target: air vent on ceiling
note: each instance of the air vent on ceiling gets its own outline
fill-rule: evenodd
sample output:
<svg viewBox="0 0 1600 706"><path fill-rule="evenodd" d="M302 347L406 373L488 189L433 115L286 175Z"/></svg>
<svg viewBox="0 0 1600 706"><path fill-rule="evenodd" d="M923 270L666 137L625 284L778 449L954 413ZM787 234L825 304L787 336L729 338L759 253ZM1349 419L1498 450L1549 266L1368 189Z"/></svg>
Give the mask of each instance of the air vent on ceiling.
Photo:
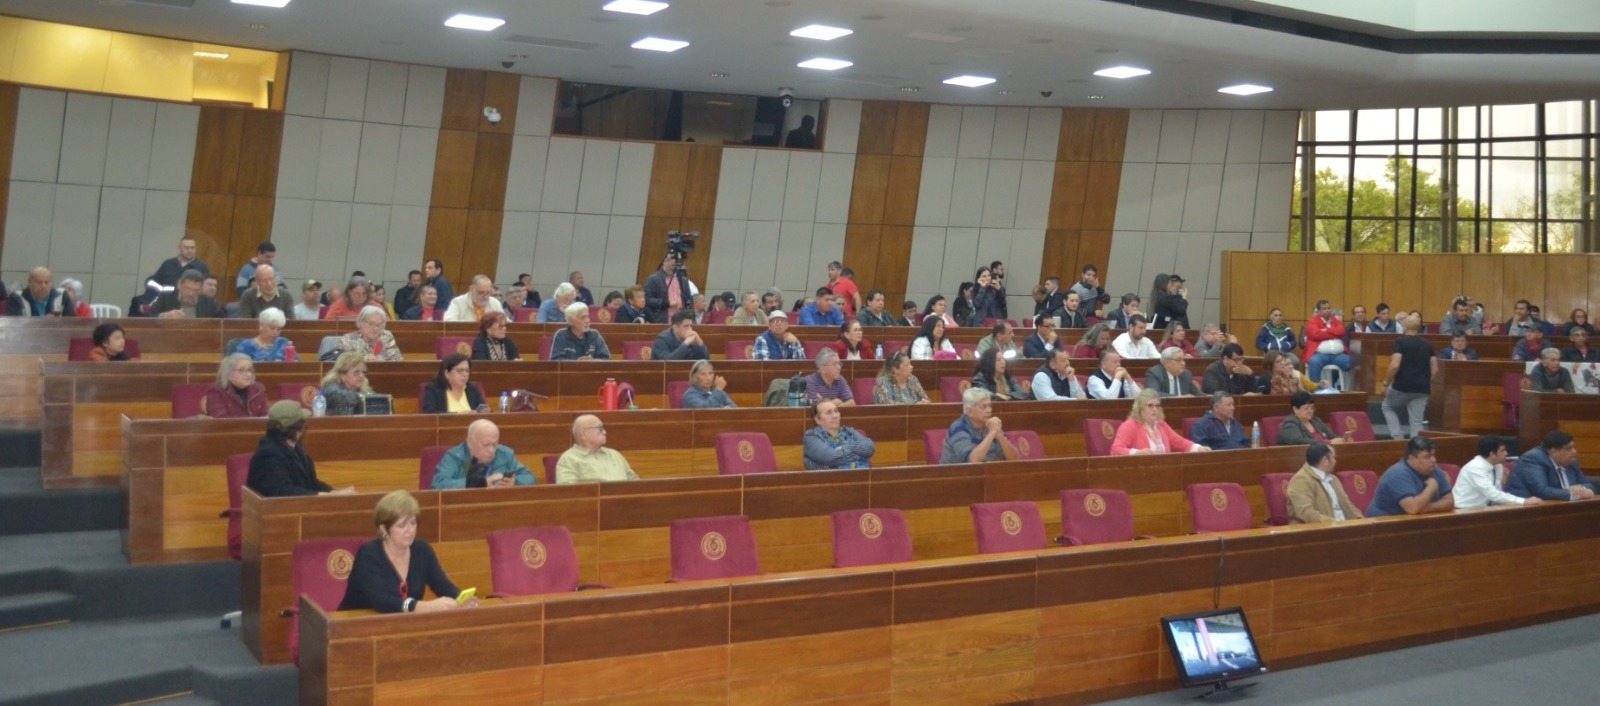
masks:
<svg viewBox="0 0 1600 706"><path fill-rule="evenodd" d="M943 43L958 43L966 40L964 37L934 33L923 31L916 31L908 34L907 36L914 39Z"/></svg>
<svg viewBox="0 0 1600 706"><path fill-rule="evenodd" d="M502 38L508 42L559 49L585 51L595 48L598 44L589 42L525 35L513 35Z"/></svg>
<svg viewBox="0 0 1600 706"><path fill-rule="evenodd" d="M192 9L196 0L122 0L128 4L135 4L184 9Z"/></svg>

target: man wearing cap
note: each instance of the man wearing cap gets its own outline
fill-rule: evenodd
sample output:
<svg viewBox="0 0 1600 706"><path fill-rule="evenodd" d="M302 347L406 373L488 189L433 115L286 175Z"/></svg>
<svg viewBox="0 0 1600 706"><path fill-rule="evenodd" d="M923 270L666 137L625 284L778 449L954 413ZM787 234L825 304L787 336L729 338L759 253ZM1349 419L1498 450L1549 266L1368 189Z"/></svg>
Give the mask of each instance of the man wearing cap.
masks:
<svg viewBox="0 0 1600 706"><path fill-rule="evenodd" d="M787 331L789 324L787 314L780 309L768 313L767 325L768 331L757 337L752 348L752 358L756 360L803 360L807 358L803 345L795 335Z"/></svg>
<svg viewBox="0 0 1600 706"><path fill-rule="evenodd" d="M267 429L250 461L246 485L264 497L280 497L354 493L354 486L348 486L337 490L317 478L314 463L303 447L309 411L296 401L286 400L272 404L267 415Z"/></svg>
<svg viewBox="0 0 1600 706"><path fill-rule="evenodd" d="M1182 323L1185 329L1189 328L1187 313L1188 302L1187 289L1183 286L1185 281L1179 274L1171 274L1164 285L1154 295L1154 314L1158 327L1163 327L1174 321Z"/></svg>
<svg viewBox="0 0 1600 706"><path fill-rule="evenodd" d="M316 320L320 318L321 304L322 284L314 279L307 279L302 286L302 301L294 306L294 318L298 320Z"/></svg>
<svg viewBox="0 0 1600 706"><path fill-rule="evenodd" d="M534 485L537 481L527 467L518 460L510 447L499 444L500 432L497 426L489 419L479 419L468 426L465 441L446 452L436 467L431 484L432 489L493 488Z"/></svg>

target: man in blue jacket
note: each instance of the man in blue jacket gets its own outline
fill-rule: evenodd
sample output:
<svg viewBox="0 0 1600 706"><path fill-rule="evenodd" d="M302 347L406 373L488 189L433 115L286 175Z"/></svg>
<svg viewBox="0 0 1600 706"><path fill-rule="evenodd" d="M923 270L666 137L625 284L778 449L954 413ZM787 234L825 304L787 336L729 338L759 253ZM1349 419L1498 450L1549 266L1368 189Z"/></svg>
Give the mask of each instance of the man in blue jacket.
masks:
<svg viewBox="0 0 1600 706"><path fill-rule="evenodd" d="M1580 469L1573 437L1564 431L1556 430L1548 433L1539 447L1529 451L1519 458L1513 473L1507 484L1506 492L1519 497L1536 497L1546 500L1580 500L1594 498L1595 486Z"/></svg>
<svg viewBox="0 0 1600 706"><path fill-rule="evenodd" d="M798 324L804 326L832 326L836 328L844 325L844 314L834 305L833 291L825 286L817 289L815 301L806 305L800 310Z"/></svg>
<svg viewBox="0 0 1600 706"><path fill-rule="evenodd" d="M499 431L497 425L486 419L480 419L469 425L465 442L452 448L443 456L435 470L431 485L433 489L496 488L537 484L536 480L527 467L517 460L514 451L509 447L499 444Z"/></svg>

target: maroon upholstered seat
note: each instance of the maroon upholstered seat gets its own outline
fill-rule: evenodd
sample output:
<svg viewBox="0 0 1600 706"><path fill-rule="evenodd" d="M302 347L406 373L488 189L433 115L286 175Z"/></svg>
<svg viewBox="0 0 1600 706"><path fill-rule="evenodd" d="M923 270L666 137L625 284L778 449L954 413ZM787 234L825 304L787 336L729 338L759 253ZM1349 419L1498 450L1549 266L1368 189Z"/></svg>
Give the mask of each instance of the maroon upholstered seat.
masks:
<svg viewBox="0 0 1600 706"><path fill-rule="evenodd" d="M471 358L473 337L442 336L435 338L434 344L436 359L441 360L454 353L460 353Z"/></svg>
<svg viewBox="0 0 1600 706"><path fill-rule="evenodd" d="M213 386L211 383L181 383L171 386L171 419L187 419L205 413L203 401L207 390Z"/></svg>
<svg viewBox="0 0 1600 706"><path fill-rule="evenodd" d="M948 433L948 429L940 428L923 431L923 443L925 464L939 464L942 453L942 449Z"/></svg>
<svg viewBox="0 0 1600 706"><path fill-rule="evenodd" d="M651 347L654 341L624 341L623 343L625 360L651 360Z"/></svg>
<svg viewBox="0 0 1600 706"><path fill-rule="evenodd" d="M873 508L832 512L834 567L851 567L906 562L913 560L913 551L910 533L902 512L898 509Z"/></svg>
<svg viewBox="0 0 1600 706"><path fill-rule="evenodd" d="M1036 432L1029 430L1021 430L1017 431L1008 431L1004 432L1007 438L1017 450L1019 460L1036 460L1048 458L1045 452L1042 440Z"/></svg>
<svg viewBox="0 0 1600 706"><path fill-rule="evenodd" d="M679 520L672 523L669 529L672 575L672 581L733 578L760 574L758 551L748 517L737 515Z"/></svg>
<svg viewBox="0 0 1600 706"><path fill-rule="evenodd" d="M732 311L728 310L717 310L713 311L707 311L704 315L701 323L705 325L717 325L726 324L732 315Z"/></svg>
<svg viewBox="0 0 1600 706"><path fill-rule="evenodd" d="M291 567L294 596L306 595L322 609L332 613L342 602L356 553L368 537L335 537L299 542L293 550ZM288 641L291 660L298 665L298 597L284 612L284 617L291 620Z"/></svg>
<svg viewBox="0 0 1600 706"><path fill-rule="evenodd" d="M316 383L295 382L291 383L280 383L277 387L277 400L290 400L299 402L304 409L311 410L315 396L320 390L320 386Z"/></svg>
<svg viewBox="0 0 1600 706"><path fill-rule="evenodd" d="M1121 420L1087 418L1082 421L1082 431L1085 441L1088 456L1109 456L1117 431L1121 424Z"/></svg>
<svg viewBox="0 0 1600 706"><path fill-rule="evenodd" d="M1289 524L1289 514L1287 496L1287 485L1294 474L1286 472L1262 474L1261 482L1268 511L1266 524L1270 526L1281 526Z"/></svg>
<svg viewBox="0 0 1600 706"><path fill-rule="evenodd" d="M979 503L970 506L980 554L987 554L1044 549L1049 546L1043 521L1036 504L1028 501Z"/></svg>
<svg viewBox="0 0 1600 706"><path fill-rule="evenodd" d="M964 392L972 386L970 377L950 376L939 377L940 403L961 403Z"/></svg>
<svg viewBox="0 0 1600 706"><path fill-rule="evenodd" d="M683 380L667 381L666 392L670 409L679 409L683 408L683 398L690 386L689 382Z"/></svg>
<svg viewBox="0 0 1600 706"><path fill-rule="evenodd" d="M1286 414L1282 416L1274 416L1264 417L1259 420L1261 431L1261 443L1263 447L1272 447L1278 445L1278 436L1284 421L1289 418Z"/></svg>
<svg viewBox="0 0 1600 706"><path fill-rule="evenodd" d="M720 475L729 475L774 472L778 470L775 455L770 440L764 432L727 432L717 434L714 440L714 447Z"/></svg>
<svg viewBox="0 0 1600 706"><path fill-rule="evenodd" d="M1146 536L1136 537L1134 533L1134 515L1128 494L1123 489L1066 489L1060 493L1062 518L1062 543L1072 546L1079 546L1117 542L1150 537Z"/></svg>
<svg viewBox="0 0 1600 706"><path fill-rule="evenodd" d="M1194 532L1199 533L1218 532L1250 528L1253 522L1248 497L1240 484L1223 482L1219 483L1200 483L1187 486L1187 492Z"/></svg>
<svg viewBox="0 0 1600 706"><path fill-rule="evenodd" d="M94 347L92 338L69 338L68 362L81 362L90 360L90 354ZM124 350L131 358L141 358L141 352L137 340L125 337Z"/></svg>
<svg viewBox="0 0 1600 706"><path fill-rule="evenodd" d="M432 483L437 467L445 454L453 447L449 446L429 446L422 449L419 460L419 479L418 486L419 490L432 490Z"/></svg>
<svg viewBox="0 0 1600 706"><path fill-rule="evenodd" d="M1439 469L1444 471L1450 482L1453 489L1460 472L1460 466L1455 464L1437 463ZM1508 472L1507 476L1509 479L1510 475Z"/></svg>
<svg viewBox="0 0 1600 706"><path fill-rule="evenodd" d="M589 313L592 323L602 323L607 324L615 322L616 316L616 307L607 307L595 305L589 305Z"/></svg>
<svg viewBox="0 0 1600 706"><path fill-rule="evenodd" d="M1368 470L1346 470L1335 473L1351 502L1364 513L1374 498L1379 476L1375 472Z"/></svg>
<svg viewBox="0 0 1600 706"><path fill-rule="evenodd" d="M493 597L533 596L572 592L580 589L579 565L570 531L565 526L546 526L495 531L487 535Z"/></svg>
<svg viewBox="0 0 1600 706"><path fill-rule="evenodd" d="M725 343L725 358L729 360L748 360L753 358L753 347L754 339L738 339L736 340L730 340Z"/></svg>
<svg viewBox="0 0 1600 706"><path fill-rule="evenodd" d="M560 457L559 455L545 455L541 458L545 474L545 480L548 484L553 485L557 483L557 467Z"/></svg>
<svg viewBox="0 0 1600 706"><path fill-rule="evenodd" d="M1342 411L1329 414L1329 423L1335 433L1341 435L1352 432L1354 441L1374 441L1376 437L1367 412L1363 411Z"/></svg>
<svg viewBox="0 0 1600 706"><path fill-rule="evenodd" d="M877 377L873 376L861 376L851 381L851 387L854 400L856 405L870 405L874 403L873 395Z"/></svg>

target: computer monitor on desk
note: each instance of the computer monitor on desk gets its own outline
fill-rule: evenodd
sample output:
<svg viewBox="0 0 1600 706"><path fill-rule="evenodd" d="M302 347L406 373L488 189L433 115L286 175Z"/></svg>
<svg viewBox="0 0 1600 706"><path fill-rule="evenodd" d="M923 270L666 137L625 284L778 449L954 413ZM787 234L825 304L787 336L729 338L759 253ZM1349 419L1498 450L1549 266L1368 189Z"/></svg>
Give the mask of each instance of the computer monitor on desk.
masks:
<svg viewBox="0 0 1600 706"><path fill-rule="evenodd" d="M1228 685L1228 681L1264 673L1268 670L1260 656L1242 608L1232 608L1162 617L1161 624L1183 687L1213 685L1213 689L1203 696L1226 691L1239 691L1255 683Z"/></svg>

